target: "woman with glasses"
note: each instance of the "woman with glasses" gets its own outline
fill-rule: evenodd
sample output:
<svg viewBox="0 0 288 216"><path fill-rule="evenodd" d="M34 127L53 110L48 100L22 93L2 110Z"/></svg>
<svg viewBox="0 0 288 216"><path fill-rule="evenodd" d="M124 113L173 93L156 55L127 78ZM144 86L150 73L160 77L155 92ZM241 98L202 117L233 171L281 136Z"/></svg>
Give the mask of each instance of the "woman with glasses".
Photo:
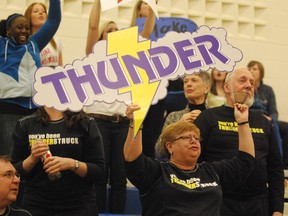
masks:
<svg viewBox="0 0 288 216"><path fill-rule="evenodd" d="M201 215L210 216L218 216L222 197L222 190L225 191L231 190L244 182L247 176L253 167L255 154L253 141L248 121L248 106L241 104L235 104L235 110L234 114L235 118L238 123L239 151L238 157L229 160L213 163L196 163L201 152L200 139L200 131L194 124L188 121L179 121L166 127L160 136L161 142L157 149L159 153L167 155L170 159L166 162L162 162L144 156L142 152L142 134L141 127L135 137L133 137L133 123L131 123L129 129L126 141L124 147L124 155L126 162L127 177L139 190L142 203L142 215L163 215L167 216L172 215L182 215L197 216ZM127 108L126 115L132 122L133 116L133 112L141 108L136 105L132 105Z"/></svg>

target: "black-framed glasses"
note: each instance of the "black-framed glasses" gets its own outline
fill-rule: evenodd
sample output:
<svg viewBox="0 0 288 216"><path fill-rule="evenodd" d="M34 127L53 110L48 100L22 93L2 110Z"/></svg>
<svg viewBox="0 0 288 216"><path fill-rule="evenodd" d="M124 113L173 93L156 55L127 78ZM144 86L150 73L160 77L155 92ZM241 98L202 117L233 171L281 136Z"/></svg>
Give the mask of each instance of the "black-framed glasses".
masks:
<svg viewBox="0 0 288 216"><path fill-rule="evenodd" d="M189 135L185 136L181 136L175 139L174 139L173 143L174 142L181 139L182 140L192 142L193 140L199 142L203 141L202 140L202 138L200 137Z"/></svg>
<svg viewBox="0 0 288 216"><path fill-rule="evenodd" d="M12 178L13 180L15 176L18 178L20 178L20 174L21 173L17 172L8 171L8 172L1 174L0 175L0 176L8 178L12 180Z"/></svg>

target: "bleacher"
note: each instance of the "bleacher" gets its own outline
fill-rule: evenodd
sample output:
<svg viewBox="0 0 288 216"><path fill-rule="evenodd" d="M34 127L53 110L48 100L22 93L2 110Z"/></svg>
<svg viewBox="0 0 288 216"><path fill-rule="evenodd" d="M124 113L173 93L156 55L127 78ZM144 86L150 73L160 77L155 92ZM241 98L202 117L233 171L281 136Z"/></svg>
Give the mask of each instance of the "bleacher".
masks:
<svg viewBox="0 0 288 216"><path fill-rule="evenodd" d="M100 216L141 216L141 211L142 209L139 196L139 191L133 186L128 186L127 189L127 197L125 210L125 214L118 214L102 213L98 215ZM111 188L107 188L108 191Z"/></svg>
<svg viewBox="0 0 288 216"><path fill-rule="evenodd" d="M128 188L127 186L127 198L125 210L125 214L114 214L104 213L98 215L100 216L141 216L141 209L142 209L139 197L139 193L137 189L133 186L129 186ZM283 216L288 216L288 185L285 189L285 193L284 196L285 200L284 205L284 211ZM288 169L286 170L284 170L285 179L287 179L288 181Z"/></svg>

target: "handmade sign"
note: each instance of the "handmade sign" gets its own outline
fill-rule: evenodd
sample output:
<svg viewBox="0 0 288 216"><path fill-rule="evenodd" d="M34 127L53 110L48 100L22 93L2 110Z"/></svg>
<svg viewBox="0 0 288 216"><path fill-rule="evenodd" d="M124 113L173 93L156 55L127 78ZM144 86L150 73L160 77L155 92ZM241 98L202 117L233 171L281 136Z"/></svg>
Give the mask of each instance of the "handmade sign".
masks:
<svg viewBox="0 0 288 216"><path fill-rule="evenodd" d="M100 41L94 46L93 53L83 59L77 60L65 67L59 66L55 68L43 67L36 71L34 87L35 91L34 102L40 106L44 106L53 107L59 110L66 110L79 111L85 106L89 106L95 101L102 101L110 104L116 100L128 104L137 104L141 106L141 110L134 115L136 120L134 132L137 132L144 119L151 104L155 104L166 96L168 81L176 79L180 76L197 72L206 71L210 68L216 68L221 71L232 71L235 66L242 58L242 52L238 49L232 46L227 40L227 32L222 28L210 28L206 26L201 26L198 30L192 33L188 32L183 33L173 32L169 32L162 38L156 41L152 41L141 38L138 33L138 27L129 28L108 34L108 41Z"/></svg>

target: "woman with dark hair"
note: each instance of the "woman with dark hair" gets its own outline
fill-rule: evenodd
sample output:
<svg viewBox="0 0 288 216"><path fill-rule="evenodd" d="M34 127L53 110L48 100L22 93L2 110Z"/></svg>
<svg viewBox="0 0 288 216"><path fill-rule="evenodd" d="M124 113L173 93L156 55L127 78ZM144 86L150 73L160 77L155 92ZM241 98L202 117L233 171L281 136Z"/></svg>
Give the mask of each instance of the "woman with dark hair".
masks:
<svg viewBox="0 0 288 216"><path fill-rule="evenodd" d="M34 215L48 216L59 215L80 216L78 215L93 216L98 215L98 211L93 186L94 182L104 174L105 170L105 162L103 148L102 138L96 123L94 119L87 116L84 112L58 111L53 108L41 107L34 115L28 116L18 121L12 135L13 139L13 147L11 156L13 164L22 175L25 183L22 206Z"/></svg>
<svg viewBox="0 0 288 216"><path fill-rule="evenodd" d="M30 35L30 24L26 17L21 14L12 14L6 19L5 29L2 28L0 39L0 120L1 124L0 133L0 154L9 154L11 150L11 133L17 121L22 117L35 112L37 106L32 102L33 90L34 74L37 68L41 67L40 52L51 39L57 30L60 23L61 17L60 0L50 0L50 6L48 19L39 31L33 35Z"/></svg>

